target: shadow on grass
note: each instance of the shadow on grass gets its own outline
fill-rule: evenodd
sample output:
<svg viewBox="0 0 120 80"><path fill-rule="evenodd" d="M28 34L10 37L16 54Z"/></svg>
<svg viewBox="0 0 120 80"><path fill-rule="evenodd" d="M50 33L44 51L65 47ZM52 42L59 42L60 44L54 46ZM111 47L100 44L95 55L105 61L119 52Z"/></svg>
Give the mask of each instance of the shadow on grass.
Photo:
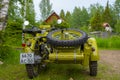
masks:
<svg viewBox="0 0 120 80"><path fill-rule="evenodd" d="M83 66L76 64L55 64L51 63L53 64L48 64L46 69L44 69L36 79L37 80L37 79L41 79L42 80L42 79L47 80L69 80L70 78L74 80L81 80L79 79L86 80L87 79L86 76L89 76L89 72L88 69L83 67Z"/></svg>

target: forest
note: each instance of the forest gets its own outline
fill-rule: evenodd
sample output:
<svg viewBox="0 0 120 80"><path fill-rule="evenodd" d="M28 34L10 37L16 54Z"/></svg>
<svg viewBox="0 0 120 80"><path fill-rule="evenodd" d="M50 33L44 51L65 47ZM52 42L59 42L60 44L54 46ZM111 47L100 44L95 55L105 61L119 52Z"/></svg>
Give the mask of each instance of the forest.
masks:
<svg viewBox="0 0 120 80"><path fill-rule="evenodd" d="M77 28L83 28L87 29L91 26L92 31L99 31L103 30L102 24L105 23L109 23L110 25L113 29L113 31L119 33L120 31L119 25L120 23L120 1L118 0L116 0L114 4L110 5L108 0L105 7L99 4L100 3L92 4L91 4L89 8L81 7L83 8L77 7L76 6L72 12L68 11L66 13L63 9L59 12L61 13L56 13L61 16L60 17L70 25L70 27ZM14 29L15 29L19 30L17 28L21 29L22 27L22 25L25 19L29 21L31 25L34 25L39 26L54 10L52 8L52 4L49 0L45 2L45 1L42 0L39 6L40 8L40 12L38 13L41 13L41 19L38 20L40 21L36 21L35 17L36 17L33 1L31 0L27 0L26 4L26 13L25 11L25 2L21 0L11 0L9 4L8 19L8 23L7 28L11 28L10 25L15 24L13 25L17 24L20 26L16 27L14 25ZM25 12L26 14L28 15L24 16ZM45 4L47 5L44 5Z"/></svg>

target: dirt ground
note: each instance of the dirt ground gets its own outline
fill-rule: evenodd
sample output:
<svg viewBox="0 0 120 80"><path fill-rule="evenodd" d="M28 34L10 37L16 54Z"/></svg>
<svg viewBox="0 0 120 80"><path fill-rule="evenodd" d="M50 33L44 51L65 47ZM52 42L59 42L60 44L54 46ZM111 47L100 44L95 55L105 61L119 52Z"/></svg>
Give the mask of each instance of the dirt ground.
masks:
<svg viewBox="0 0 120 80"><path fill-rule="evenodd" d="M105 64L111 68L111 71L109 72L114 72L120 74L120 50L101 50L99 51L100 55L100 63L101 63Z"/></svg>

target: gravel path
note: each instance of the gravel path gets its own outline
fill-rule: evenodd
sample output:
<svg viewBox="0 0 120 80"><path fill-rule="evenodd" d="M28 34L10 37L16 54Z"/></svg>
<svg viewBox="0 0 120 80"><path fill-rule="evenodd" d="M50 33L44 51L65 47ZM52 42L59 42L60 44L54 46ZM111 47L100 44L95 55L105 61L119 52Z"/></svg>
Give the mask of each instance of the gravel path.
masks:
<svg viewBox="0 0 120 80"><path fill-rule="evenodd" d="M101 63L105 64L111 68L111 71L109 72L114 72L120 74L120 50L101 50L99 51L100 55L100 63Z"/></svg>

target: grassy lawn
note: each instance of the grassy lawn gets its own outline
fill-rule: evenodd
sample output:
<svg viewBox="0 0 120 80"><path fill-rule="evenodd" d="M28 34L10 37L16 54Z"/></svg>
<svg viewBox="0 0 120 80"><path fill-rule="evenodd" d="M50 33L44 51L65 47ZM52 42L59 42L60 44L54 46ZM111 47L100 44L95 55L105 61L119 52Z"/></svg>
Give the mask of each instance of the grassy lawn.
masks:
<svg viewBox="0 0 120 80"><path fill-rule="evenodd" d="M89 76L89 70L88 68L84 68L84 67L78 64L55 64L51 63L53 64L48 64L46 69L42 70L38 77L33 79L34 80L119 80L120 78L120 74L112 72L111 68L106 64L102 63L104 62L99 61L98 64L99 62L98 71L98 75L95 77L93 77ZM25 66L19 63L19 51L18 53L17 51L16 56L17 57L11 58L5 61L3 65L0 65L0 80L29 80L27 76L27 75L26 71Z"/></svg>
<svg viewBox="0 0 120 80"><path fill-rule="evenodd" d="M39 75L38 77L33 79L34 80L70 80L71 77L74 80L119 80L120 78L119 74L112 74L114 73L107 71L110 70L109 67L103 64L101 64L99 63L98 71L98 75L95 77L93 77L89 76L89 72L87 68L83 68L83 67L77 64L78 65L64 64L66 65L62 64L49 64L47 68L48 69L43 70ZM27 76L26 71L24 65L16 64L12 65L14 64L5 64L1 66L0 67L0 80L29 80Z"/></svg>

